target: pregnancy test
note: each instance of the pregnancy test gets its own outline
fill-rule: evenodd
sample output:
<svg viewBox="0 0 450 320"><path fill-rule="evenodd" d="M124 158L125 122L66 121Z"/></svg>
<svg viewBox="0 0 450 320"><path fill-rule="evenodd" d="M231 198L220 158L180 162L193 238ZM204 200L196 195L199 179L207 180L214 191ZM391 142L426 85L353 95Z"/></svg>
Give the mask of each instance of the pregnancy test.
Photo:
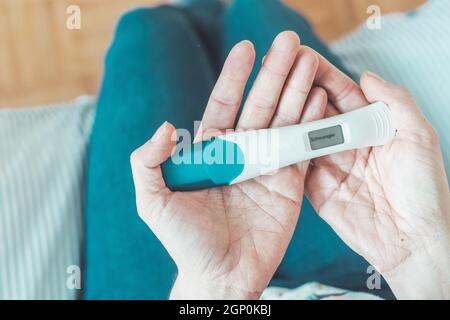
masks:
<svg viewBox="0 0 450 320"><path fill-rule="evenodd" d="M161 166L164 179L168 188L174 191L192 191L240 183L260 176L269 174L279 169L301 162L336 153L357 149L384 145L393 139L395 132L391 118L391 112L387 105L380 101L371 105L340 115L308 123L279 128L257 130L227 134L202 142L185 146L179 144L173 155Z"/></svg>

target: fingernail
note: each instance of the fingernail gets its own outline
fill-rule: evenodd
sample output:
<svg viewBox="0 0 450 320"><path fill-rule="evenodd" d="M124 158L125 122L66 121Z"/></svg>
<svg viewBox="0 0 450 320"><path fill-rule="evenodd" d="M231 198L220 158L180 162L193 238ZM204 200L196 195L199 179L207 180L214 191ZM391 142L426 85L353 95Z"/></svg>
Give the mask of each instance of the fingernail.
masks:
<svg viewBox="0 0 450 320"><path fill-rule="evenodd" d="M384 83L386 83L386 80L384 79L379 75L375 73L368 70L366 71L366 75L375 79Z"/></svg>
<svg viewBox="0 0 450 320"><path fill-rule="evenodd" d="M158 141L162 137L165 135L167 126L167 121L165 121L158 129L153 136L151 140L154 142Z"/></svg>
<svg viewBox="0 0 450 320"><path fill-rule="evenodd" d="M251 41L247 40L242 40L244 41L241 41L237 44L234 46L232 50L237 50L235 49L243 50L247 50L250 48L248 47L253 47L253 43Z"/></svg>

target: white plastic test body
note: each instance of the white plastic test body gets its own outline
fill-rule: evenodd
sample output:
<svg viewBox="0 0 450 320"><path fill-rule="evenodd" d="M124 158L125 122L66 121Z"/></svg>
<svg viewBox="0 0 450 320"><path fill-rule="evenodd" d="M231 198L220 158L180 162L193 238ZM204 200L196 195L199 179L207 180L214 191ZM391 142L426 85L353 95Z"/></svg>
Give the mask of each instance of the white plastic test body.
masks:
<svg viewBox="0 0 450 320"><path fill-rule="evenodd" d="M231 182L231 184L242 182L259 176L271 173L275 170L308 160L337 153L351 150L385 145L394 137L395 133L392 123L390 110L386 104L379 102L351 112L313 122L286 127L266 130L271 131L264 135L261 131L238 133L225 136L221 139L236 143L244 154L244 168L242 173ZM273 145L267 145L268 140Z"/></svg>
<svg viewBox="0 0 450 320"><path fill-rule="evenodd" d="M190 151L183 155L189 159L199 155L203 162L193 164L180 161L181 157L172 156L162 167L165 180L168 187L173 190L179 191L196 190L239 183L263 175L267 175L279 169L298 163L320 157L350 150L385 145L394 137L395 133L391 118L391 112L388 106L380 101L371 105L347 113L313 122L286 127L233 133L218 137L211 141L198 144L201 151ZM220 154L235 160L230 162L220 162L209 161L212 147L216 149L215 154ZM229 157L230 149L235 154Z"/></svg>

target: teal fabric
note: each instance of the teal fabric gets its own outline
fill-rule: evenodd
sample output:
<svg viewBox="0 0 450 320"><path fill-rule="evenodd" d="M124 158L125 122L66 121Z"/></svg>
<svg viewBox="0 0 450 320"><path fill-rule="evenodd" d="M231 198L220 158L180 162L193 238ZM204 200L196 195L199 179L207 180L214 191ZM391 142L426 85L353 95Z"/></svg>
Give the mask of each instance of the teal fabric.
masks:
<svg viewBox="0 0 450 320"><path fill-rule="evenodd" d="M167 6L137 9L123 16L118 25L113 43L106 58L104 79L99 100L89 153L86 222L85 299L164 299L168 297L176 272L175 265L158 240L138 217L136 212L133 183L129 163L129 156L134 149L144 143L162 122L168 120L177 127L193 130L193 122L200 119L224 58L232 46L239 40L250 39L255 45L259 62L278 32L289 29L296 31L301 37L303 43L316 49L336 65L340 63L314 34L306 20L275 0L237 0L225 11L217 1L198 0L185 7ZM352 290L366 290L367 262L352 252L314 212L309 203L305 200L300 220L288 251L271 284L293 288L309 281L315 281ZM386 290L373 293L390 298L389 288L383 285ZM250 87L259 66L257 66L249 83Z"/></svg>

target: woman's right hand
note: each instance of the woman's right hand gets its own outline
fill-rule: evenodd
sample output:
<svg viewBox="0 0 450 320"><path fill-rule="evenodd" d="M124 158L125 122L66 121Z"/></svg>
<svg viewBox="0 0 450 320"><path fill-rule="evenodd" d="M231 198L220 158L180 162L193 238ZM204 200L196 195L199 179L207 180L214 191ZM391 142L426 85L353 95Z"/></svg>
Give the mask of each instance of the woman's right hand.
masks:
<svg viewBox="0 0 450 320"><path fill-rule="evenodd" d="M384 276L396 296L401 299L420 298L450 298L450 194L437 134L420 111L409 92L402 88L388 83L373 73L366 72L361 79L361 89L348 78L328 63L325 59L321 58L316 81L326 89L333 105L328 106L328 116L348 111L371 102L382 101L388 104L392 112L394 125L397 130L394 140L385 146L336 154L315 160L306 182L306 193L318 213L352 249L361 255Z"/></svg>

